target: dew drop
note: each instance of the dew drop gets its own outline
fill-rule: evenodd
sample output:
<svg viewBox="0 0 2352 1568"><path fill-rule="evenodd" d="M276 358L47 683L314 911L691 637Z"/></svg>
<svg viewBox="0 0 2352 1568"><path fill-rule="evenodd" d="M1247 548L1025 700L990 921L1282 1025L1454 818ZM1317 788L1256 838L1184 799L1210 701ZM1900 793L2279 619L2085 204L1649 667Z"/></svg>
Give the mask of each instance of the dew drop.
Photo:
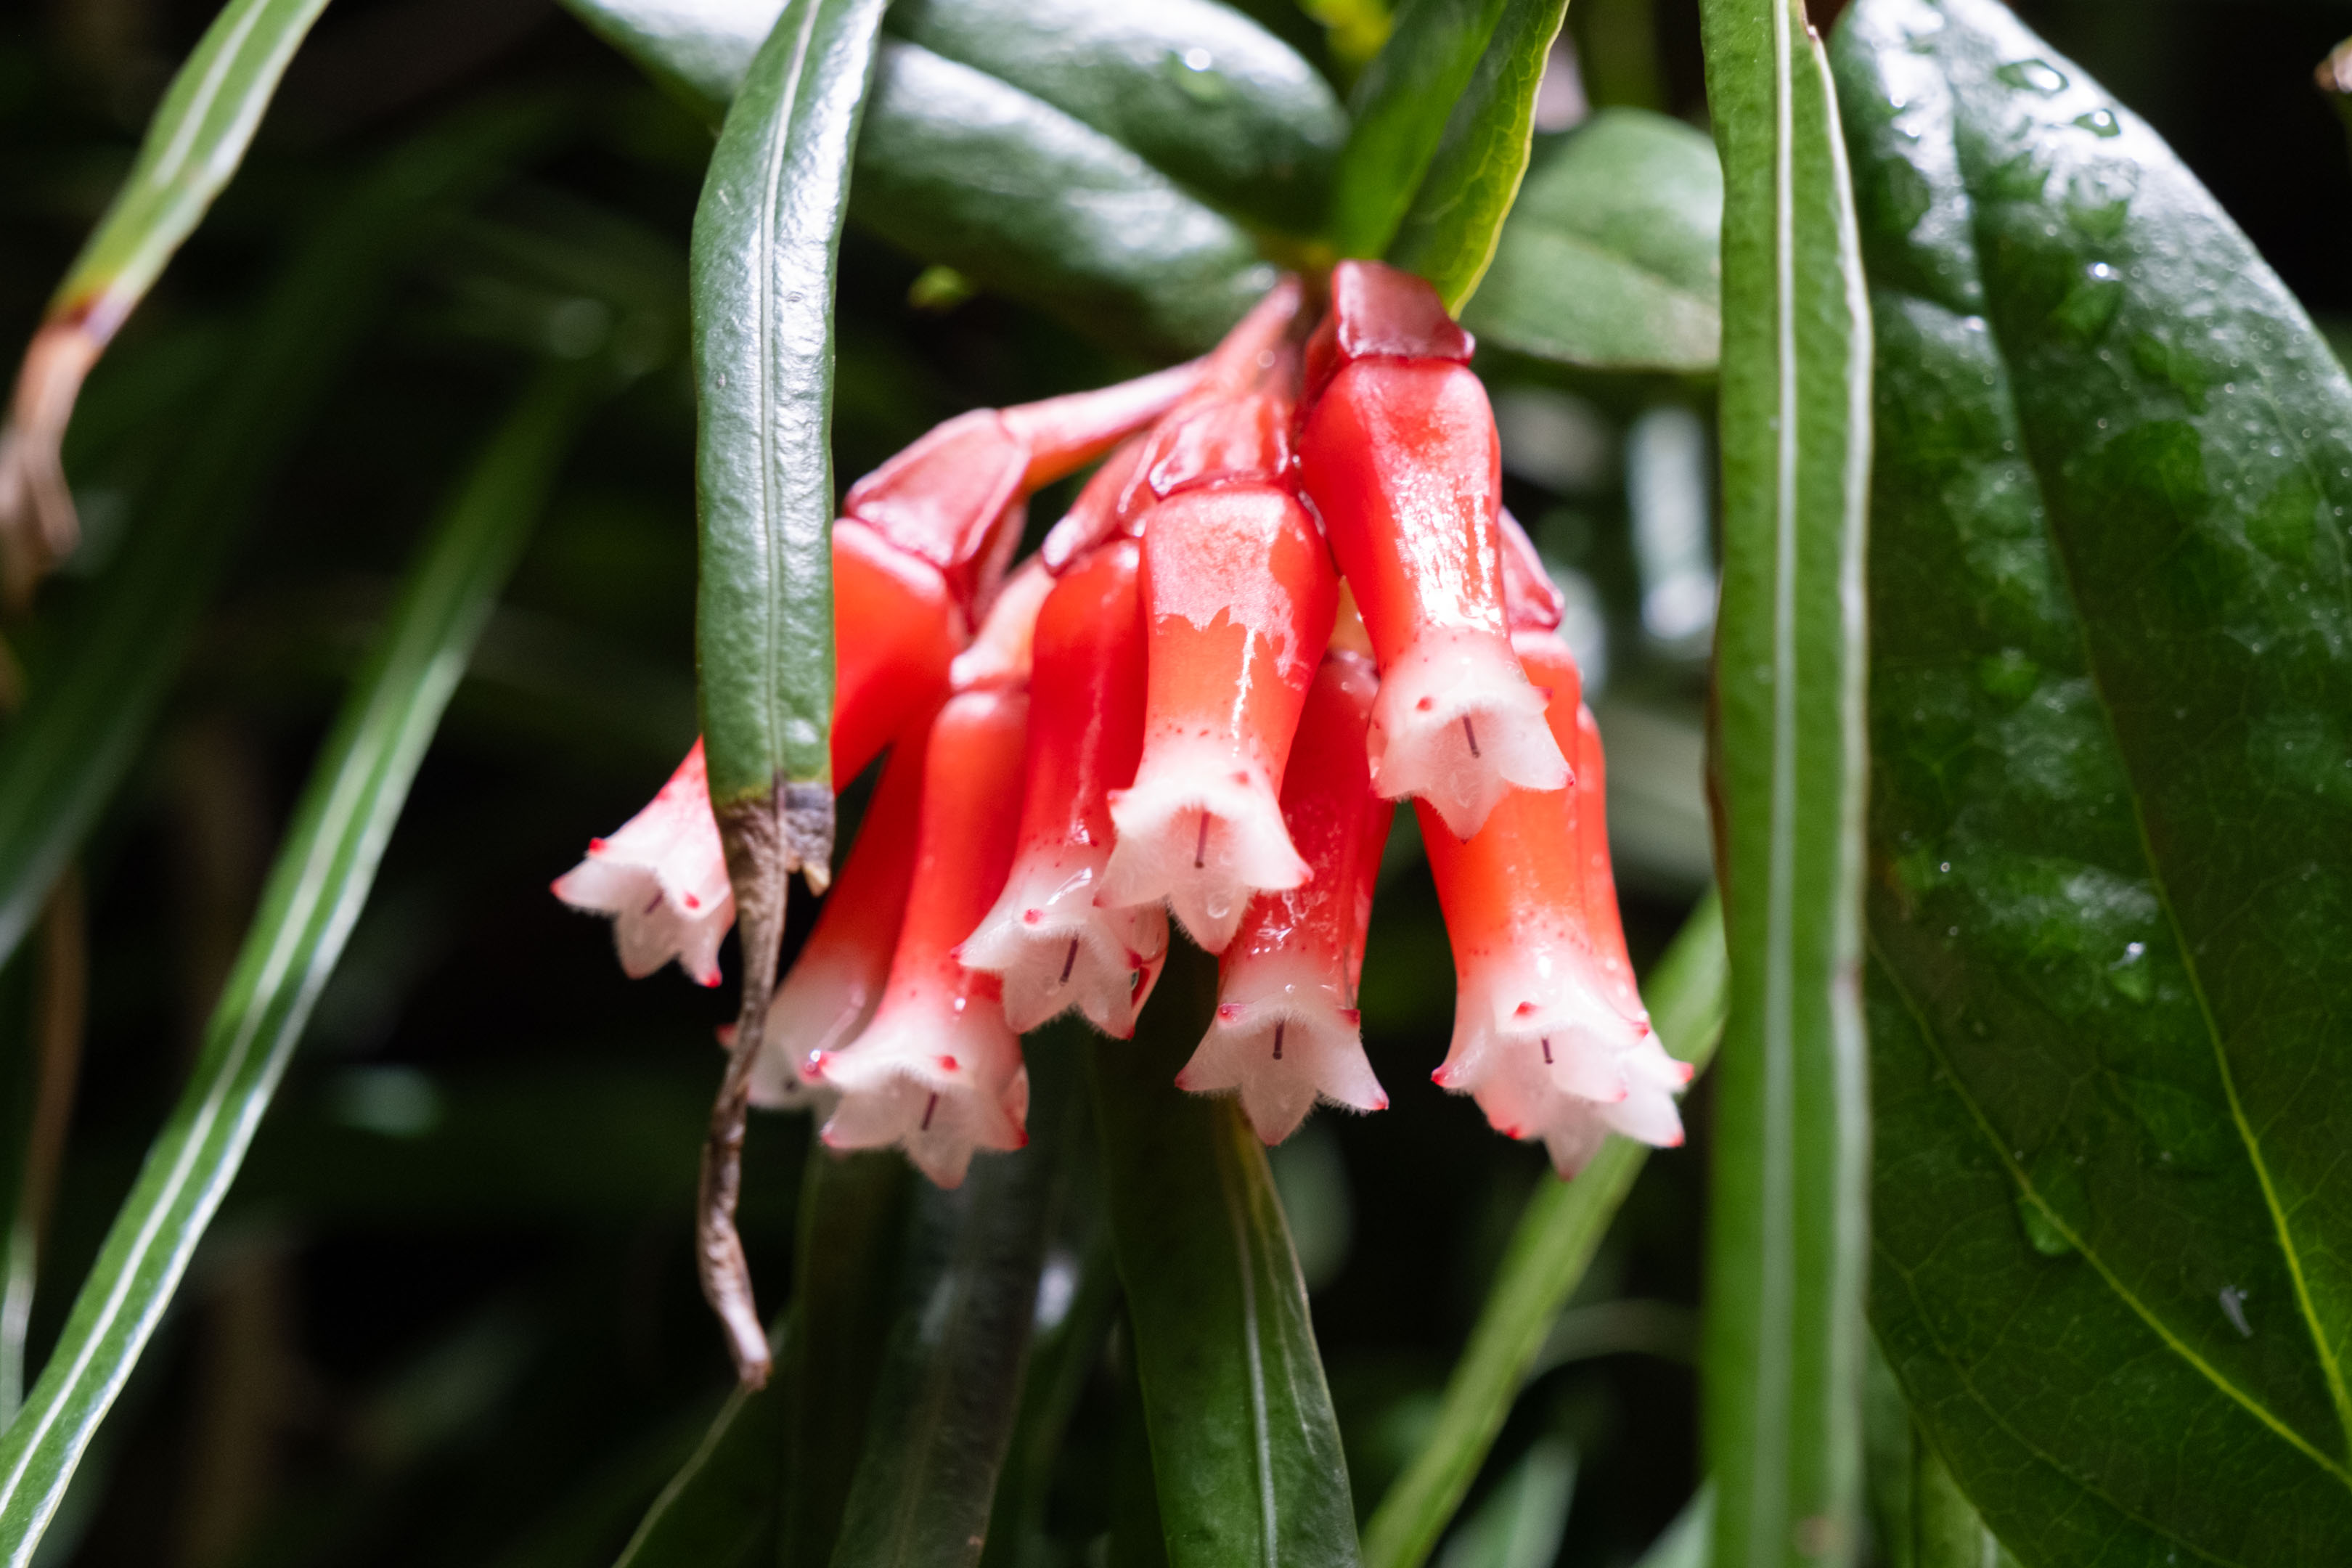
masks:
<svg viewBox="0 0 2352 1568"><path fill-rule="evenodd" d="M2088 111L2076 117L2072 123L2077 127L2086 130L2102 138L2112 138L2121 133L2121 127L2116 116L2109 110L2102 108Z"/></svg>
<svg viewBox="0 0 2352 1568"><path fill-rule="evenodd" d="M1998 79L2008 86L2028 89L2045 96L2054 94L2067 87L2067 79L2045 61L2039 58L2030 58L2001 66L1995 73Z"/></svg>

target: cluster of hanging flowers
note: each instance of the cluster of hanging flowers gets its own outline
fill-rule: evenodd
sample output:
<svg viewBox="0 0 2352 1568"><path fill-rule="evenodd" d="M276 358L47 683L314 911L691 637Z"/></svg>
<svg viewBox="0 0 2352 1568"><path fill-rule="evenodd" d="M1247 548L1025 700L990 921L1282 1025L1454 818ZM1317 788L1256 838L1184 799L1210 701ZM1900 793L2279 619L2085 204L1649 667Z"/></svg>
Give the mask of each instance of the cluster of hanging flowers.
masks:
<svg viewBox="0 0 2352 1568"><path fill-rule="evenodd" d="M1559 626L1561 602L1523 532L1501 508L1496 429L1464 332L1428 284L1374 262L1340 263L1318 325L1286 280L1203 361L1098 392L950 420L852 488L834 532L838 669L833 776L851 780L887 751L864 825L768 1017L753 1103L814 1107L834 1148L900 1147L936 1183L959 1184L975 1151L1022 1146L1028 1094L1019 1036L1073 1008L1108 1036L1130 1037L1168 954L1170 918L1222 963L1215 1018L1177 1083L1199 1093L1234 1091L1267 1143L1286 1138L1319 1100L1369 1112L1388 1105L1361 1046L1356 997L1377 873L1395 801L1412 800L1451 938L1458 984L1454 1036L1434 1081L1472 1098L1506 1136L1541 1140L1563 1176L1581 1169L1611 1130L1660 1146L1682 1140L1675 1098L1690 1074L1660 1047L1633 982L1606 849L1601 745ZM651 804L553 886L565 902L614 915L622 964L639 976L671 960L708 985L734 910L698 743ZM1099 466L1034 558L1008 571L1030 491L1099 458Z"/></svg>

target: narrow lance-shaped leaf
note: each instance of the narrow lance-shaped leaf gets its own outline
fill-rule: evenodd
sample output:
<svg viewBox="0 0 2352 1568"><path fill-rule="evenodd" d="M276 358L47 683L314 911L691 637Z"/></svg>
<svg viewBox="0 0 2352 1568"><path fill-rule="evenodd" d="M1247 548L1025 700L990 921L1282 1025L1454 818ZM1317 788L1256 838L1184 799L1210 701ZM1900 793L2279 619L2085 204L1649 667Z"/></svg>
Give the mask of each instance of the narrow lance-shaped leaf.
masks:
<svg viewBox="0 0 2352 1568"><path fill-rule="evenodd" d="M1564 363L1593 368L1705 373L1716 368L1721 331L1720 260L1723 185L1719 159L1706 134L1681 121L1646 110L1619 108L1601 110L1530 173L1502 229L1492 265L1461 318L1481 342Z"/></svg>
<svg viewBox="0 0 2352 1568"><path fill-rule="evenodd" d="M1359 1560L1346 1467L1291 1240L1263 1151L1234 1100L1185 1096L1172 1082L1207 1027L1214 1007L1214 960L1177 943L1134 1042L1088 1053L1114 1245L1127 1295L1158 1508L1171 1568L1350 1568Z"/></svg>
<svg viewBox="0 0 2352 1568"><path fill-rule="evenodd" d="M2352 973L2352 793L2345 787L2352 657L2336 627L2352 584L2352 384L2276 276L2153 132L1998 5L1862 3L1836 44L1881 335L1872 707L1875 770L1869 996L1875 1120L1874 1323L1928 1441L1987 1524L2026 1563L2193 1561L2282 1568L2341 1561L2352 1531L2345 1362L2352 1325L2352 1177L2340 1160L2352 1117L2339 1059Z"/></svg>
<svg viewBox="0 0 2352 1568"><path fill-rule="evenodd" d="M656 1497L614 1563L614 1568L735 1568L754 1563L766 1568L773 1538L777 1490L784 1468L787 1384L776 1384L756 1390L736 1384L695 1448ZM772 1354L784 1348L789 1331L782 1321L771 1340Z"/></svg>
<svg viewBox="0 0 2352 1568"><path fill-rule="evenodd" d="M16 951L62 871L139 753L216 581L267 484L320 402L319 395L370 321L397 268L437 231L438 220L491 187L556 126L543 106L507 106L453 118L390 154L304 238L240 335L234 363L184 454L159 479L118 561L76 609L24 710L0 736L0 958Z"/></svg>
<svg viewBox="0 0 2352 1568"><path fill-rule="evenodd" d="M1535 101L1568 0L1506 0L1486 48L1451 110L1427 172L1386 249L1387 260L1430 279L1457 315L1477 289L1494 257L1504 222L1517 197L1530 158Z"/></svg>
<svg viewBox="0 0 2352 1568"><path fill-rule="evenodd" d="M990 71L900 39L881 47L858 141L851 200L852 219L915 256L952 267L982 287L1034 305L1108 342L1168 358L1200 352L1217 340L1274 279L1245 232L1110 135ZM656 0L565 0L576 15L714 121L723 115L774 15L777 0L737 0L685 12ZM1164 71L1141 80L1142 62L1116 46L1136 24L1137 14L1120 9L1053 80L1094 84L1080 108L1160 90Z"/></svg>
<svg viewBox="0 0 2352 1568"><path fill-rule="evenodd" d="M700 547L697 631L701 715L712 805L725 841L744 960L741 1016L705 1150L697 1255L705 1294L722 1321L741 1380L757 1387L772 1364L734 1222L751 1068L760 1051L782 932L788 879L798 870L820 891L828 879L835 816L828 743L834 688L830 538L834 501L830 456L835 269L855 146L883 0L793 0L761 50L722 129L696 214L691 253Z"/></svg>
<svg viewBox="0 0 2352 1568"><path fill-rule="evenodd" d="M1721 426L1725 558L1715 673L1711 766L1730 972L1729 1007L1719 1062L1708 1258L1703 1410L1708 1469L1716 1484L1715 1561L1719 1568L1850 1562L1857 1549L1867 1141L1865 1060L1857 997L1864 776L1863 570L1870 435L1870 326L1844 152L1826 62L1797 0L1702 0L1708 94L1726 181Z"/></svg>
<svg viewBox="0 0 2352 1568"><path fill-rule="evenodd" d="M327 0L228 0L179 70L151 121L126 182L54 295L19 374L5 430L0 430L0 541L10 594L21 599L41 571L71 550L79 534L75 512L59 457L59 444L87 372L238 167L280 78Z"/></svg>
<svg viewBox="0 0 2352 1568"><path fill-rule="evenodd" d="M1463 99L1509 0L1415 0L1403 7L1387 41L1360 78L1351 97L1352 125L1337 167L1331 201L1329 239L1343 257L1379 257L1397 233L1444 138L1453 107Z"/></svg>
<svg viewBox="0 0 2352 1568"><path fill-rule="evenodd" d="M1648 1146L1613 1134L1574 1181L1544 1180L1523 1213L1465 1350L1452 1373L1430 1437L1386 1494L1366 1527L1363 1543L1366 1568L1417 1568L1426 1561L1470 1489L1569 1296L1573 1292L1650 1152ZM1712 897L1699 906L1643 989L1662 1043L1677 1058L1702 1069L1711 1058L1723 1025L1726 972L1720 908Z"/></svg>
<svg viewBox="0 0 2352 1568"><path fill-rule="evenodd" d="M1093 1044L1067 1024L1025 1042L1033 1090L1030 1145L1015 1153L982 1154L963 1186L950 1190L921 1184L916 1195L896 1321L874 1399L864 1451L845 1506L834 1568L947 1568L977 1563L990 1532L992 1506L1018 1408L1046 1243L1067 1194L1073 1140L1086 1131L1078 1053Z"/></svg>
<svg viewBox="0 0 2352 1568"><path fill-rule="evenodd" d="M359 914L415 772L579 423L592 371L575 365L544 373L478 460L420 555L314 770L191 1076L82 1285L46 1369L0 1438L0 1560L14 1568L28 1563L81 1455L144 1348L239 1163Z"/></svg>

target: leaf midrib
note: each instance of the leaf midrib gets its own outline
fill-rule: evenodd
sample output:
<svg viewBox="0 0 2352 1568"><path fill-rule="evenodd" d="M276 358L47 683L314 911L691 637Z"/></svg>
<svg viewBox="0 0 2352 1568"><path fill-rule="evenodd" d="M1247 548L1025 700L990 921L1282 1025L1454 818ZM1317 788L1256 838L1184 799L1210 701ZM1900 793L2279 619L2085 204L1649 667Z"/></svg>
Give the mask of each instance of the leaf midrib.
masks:
<svg viewBox="0 0 2352 1568"><path fill-rule="evenodd" d="M1874 934L1868 938L1869 952L1934 1056L1952 1093L1958 1098L1990 1150L2036 1211L2091 1265L2113 1293L2188 1365L2338 1482L2352 1490L2352 1474L2195 1352L2127 1286L2094 1247L2042 1195L2000 1137L1945 1047L1939 1034L1904 980L1903 975ZM2089 1484L2061 1465L2060 1470L2090 1490ZM1991 1405L1980 1400L1990 1415L2000 1419Z"/></svg>

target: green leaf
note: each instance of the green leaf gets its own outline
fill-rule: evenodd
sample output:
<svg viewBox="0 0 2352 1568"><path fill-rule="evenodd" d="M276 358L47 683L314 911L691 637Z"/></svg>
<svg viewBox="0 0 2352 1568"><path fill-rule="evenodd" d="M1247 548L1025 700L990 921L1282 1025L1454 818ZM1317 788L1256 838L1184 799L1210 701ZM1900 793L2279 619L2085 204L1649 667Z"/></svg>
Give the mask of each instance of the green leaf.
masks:
<svg viewBox="0 0 2352 1568"><path fill-rule="evenodd" d="M1057 1324L1039 1325L1045 1331L1034 1351L1012 1437L999 1479L982 1568L1017 1568L1034 1561L1045 1523L1055 1463L1088 1380L1099 1363L1120 1306L1115 1266L1100 1226L1088 1226L1096 1237L1076 1262L1076 1279L1065 1315ZM1083 1178L1076 1184L1081 1191L1094 1184Z"/></svg>
<svg viewBox="0 0 2352 1568"><path fill-rule="evenodd" d="M1402 8L1387 41L1360 78L1351 97L1352 125L1336 171L1331 201L1330 240L1342 257L1380 257L1396 235L1446 136L1452 110L1465 96L1510 0L1410 0Z"/></svg>
<svg viewBox="0 0 2352 1568"><path fill-rule="evenodd" d="M1704 1483L1687 1504L1637 1563L1634 1568L1707 1568L1712 1561L1715 1491L1712 1482Z"/></svg>
<svg viewBox="0 0 2352 1568"><path fill-rule="evenodd" d="M1066 1026L1024 1042L1032 1083L1031 1142L1017 1153L982 1156L963 1185L950 1192L921 1183L916 1198L895 1323L872 1407L865 1449L846 1505L834 1568L908 1568L975 1563L981 1559L1000 1472L1013 1434L1047 1241L1068 1194L1071 1146L1086 1131L1076 1053L1090 1045L1075 1026Z"/></svg>
<svg viewBox="0 0 2352 1568"><path fill-rule="evenodd" d="M782 1568L824 1568L832 1562L847 1498L859 1465L891 1320L892 1295L912 1179L904 1157L891 1150L838 1155L813 1139L795 1239L794 1334L784 1367L791 1389L785 1466L778 1511L775 1563Z"/></svg>
<svg viewBox="0 0 2352 1568"><path fill-rule="evenodd" d="M1530 158L1535 100L1568 0L1505 0L1486 47L1449 115L1424 176L1385 250L1388 261L1429 279L1456 314L1475 292L1494 257L1507 215L1513 206Z"/></svg>
<svg viewBox="0 0 2352 1568"><path fill-rule="evenodd" d="M1874 1543L1885 1568L2014 1568L2015 1561L1993 1537L1916 1425L1894 1372L1873 1342L1865 1374L1866 1465Z"/></svg>
<svg viewBox="0 0 2352 1568"><path fill-rule="evenodd" d="M2352 1531L2344 1363L2352 1315L2352 1176L2339 1162L2351 1111L2336 1066L2352 963L2345 936L2352 821L2352 655L2328 630L2349 585L2344 506L2352 503L2352 386L2287 290L2156 134L1996 5L1863 3L1838 41L1880 322L1882 447L1874 476L1873 738L1877 764L1869 996L1878 1138L1873 1320L1927 1436L1987 1522L2024 1563L2338 1563Z"/></svg>
<svg viewBox="0 0 2352 1568"><path fill-rule="evenodd" d="M1723 470L1724 563L1715 673L1712 769L1730 973L1729 1004L1717 1086L1702 1401L1707 1465L1717 1489L1713 1555L1718 1568L1851 1562L1858 1547L1867 1134L1866 1066L1858 997L1865 758L1862 589L1870 431L1870 325L1843 146L1826 61L1798 0L1702 0L1708 96L1726 180L1720 434Z"/></svg>
<svg viewBox="0 0 2352 1568"><path fill-rule="evenodd" d="M1174 1568L1312 1568L1359 1561L1346 1467L1297 1262L1263 1150L1234 1100L1185 1096L1171 1081L1207 1028L1214 1007L1215 962L1181 942L1172 950L1154 1004L1131 1044L1097 1042L1088 1054L1114 1247L1126 1292L1168 1563Z"/></svg>
<svg viewBox="0 0 2352 1568"><path fill-rule="evenodd" d="M13 1568L28 1563L82 1452L131 1371L228 1186L372 885L385 844L474 641L516 560L587 404L588 370L574 365L542 374L475 465L419 556L314 769L192 1074L79 1293L47 1366L0 1439L0 1552Z"/></svg>
<svg viewBox="0 0 2352 1568"><path fill-rule="evenodd" d="M69 623L23 711L0 737L0 957L16 952L63 869L138 755L217 580L263 492L316 409L321 394L374 314L399 267L432 240L446 216L499 183L524 154L545 142L558 122L541 106L505 106L455 118L390 154L305 237L237 340L237 351L193 440L166 472L118 560Z"/></svg>
<svg viewBox="0 0 2352 1568"><path fill-rule="evenodd" d="M1101 132L1213 204L1293 236L1319 232L1333 165L1347 132L1347 119L1331 89L1307 62L1254 21L1216 0L1158 0L1141 6L1104 0L899 0L887 18L890 30L934 53L996 77Z"/></svg>
<svg viewBox="0 0 2352 1568"><path fill-rule="evenodd" d="M948 266L983 288L1039 307L1111 343L1165 358L1197 353L1213 343L1274 279L1245 232L1110 136L1006 80L902 40L882 46L857 146L850 216L860 225L924 260ZM656 0L565 0L575 13L651 74L717 120L731 96L777 8L772 0L723 0L688 12ZM1077 83L1121 83L1114 97L1139 100L1160 92L1158 69L1139 84L1136 58L1108 46L1128 34L1103 23L1100 49L1060 68L1030 58L1026 68L1055 81L1078 103L1096 103L1102 87L1078 98ZM1258 125L1278 102L1272 88L1244 98ZM1301 127L1285 135L1314 142L1323 132ZM1259 60L1267 42L1244 58Z"/></svg>
<svg viewBox="0 0 2352 1568"><path fill-rule="evenodd" d="M1554 362L1597 369L1706 373L1716 368L1721 331L1720 264L1723 178L1714 146L1705 134L1668 117L1635 108L1601 110L1531 173L1502 231L1492 266L1461 318L1485 342Z"/></svg>
<svg viewBox="0 0 2352 1568"><path fill-rule="evenodd" d="M873 110L857 151L856 215L861 226L922 258L951 267L991 290L1046 309L1102 339L1164 358L1199 352L1212 344L1275 279L1245 233L1112 140L1002 80L908 43L887 43Z"/></svg>
<svg viewBox="0 0 2352 1568"><path fill-rule="evenodd" d="M700 714L711 801L726 847L744 968L740 1017L704 1153L697 1255L704 1292L719 1316L742 1381L758 1386L771 1366L734 1219L751 1067L761 1048L793 872L822 891L829 874L835 822L829 742L834 691L831 558L835 279L850 173L884 0L792 0L756 56L721 130L695 215L690 255L699 531L697 647Z"/></svg>
<svg viewBox="0 0 2352 1568"><path fill-rule="evenodd" d="M153 115L125 182L53 296L26 358L0 446L0 534L5 534L11 591L23 595L45 565L72 549L79 529L58 450L84 376L238 167L282 74L327 0L228 0L175 75Z"/></svg>
<svg viewBox="0 0 2352 1568"><path fill-rule="evenodd" d="M696 1448L658 1495L614 1564L618 1568L767 1568L779 1486L783 1473L787 1387L780 1382L760 1390L734 1387ZM785 1350L790 1332L782 1320L771 1339L772 1354Z"/></svg>
<svg viewBox="0 0 2352 1568"><path fill-rule="evenodd" d="M1523 1213L1468 1342L1450 1377L1429 1438L1376 1509L1363 1534L1366 1568L1416 1568L1427 1560L1473 1484L1560 1313L1650 1153L1647 1146L1613 1135L1575 1181L1542 1181ZM1726 965L1719 905L1710 897L1695 912L1643 988L1661 1041L1676 1057L1702 1069L1713 1055L1723 1024Z"/></svg>

